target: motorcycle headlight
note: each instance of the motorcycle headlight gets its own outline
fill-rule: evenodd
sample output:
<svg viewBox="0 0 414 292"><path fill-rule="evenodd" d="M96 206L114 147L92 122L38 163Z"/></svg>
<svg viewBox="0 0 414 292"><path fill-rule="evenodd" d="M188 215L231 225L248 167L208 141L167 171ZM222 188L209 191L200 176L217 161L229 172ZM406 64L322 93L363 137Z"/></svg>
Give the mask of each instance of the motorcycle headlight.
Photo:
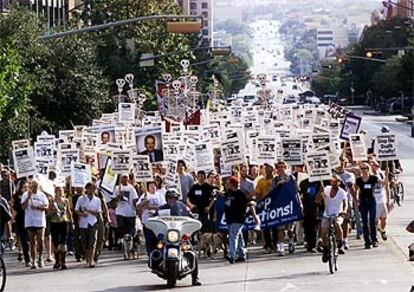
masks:
<svg viewBox="0 0 414 292"><path fill-rule="evenodd" d="M179 239L179 232L175 230L172 230L168 232L167 237L168 241L174 243L178 241Z"/></svg>

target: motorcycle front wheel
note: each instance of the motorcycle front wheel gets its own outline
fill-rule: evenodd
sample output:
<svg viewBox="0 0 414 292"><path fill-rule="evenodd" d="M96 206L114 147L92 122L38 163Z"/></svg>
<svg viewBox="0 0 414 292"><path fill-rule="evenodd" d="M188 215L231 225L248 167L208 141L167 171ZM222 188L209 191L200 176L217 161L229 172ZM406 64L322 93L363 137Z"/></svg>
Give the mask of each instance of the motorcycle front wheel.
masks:
<svg viewBox="0 0 414 292"><path fill-rule="evenodd" d="M172 288L175 287L177 281L178 275L178 261L168 261L167 264L167 286L168 288Z"/></svg>

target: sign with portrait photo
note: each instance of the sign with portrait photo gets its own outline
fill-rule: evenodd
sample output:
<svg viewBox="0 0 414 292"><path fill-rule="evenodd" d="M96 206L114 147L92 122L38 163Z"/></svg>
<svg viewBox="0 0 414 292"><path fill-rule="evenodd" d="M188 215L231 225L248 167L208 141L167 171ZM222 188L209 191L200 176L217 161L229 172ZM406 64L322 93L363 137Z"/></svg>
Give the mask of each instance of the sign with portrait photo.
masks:
<svg viewBox="0 0 414 292"><path fill-rule="evenodd" d="M112 151L112 171L117 174L120 174L129 173L132 163L131 156L131 152L126 150L116 150Z"/></svg>
<svg viewBox="0 0 414 292"><path fill-rule="evenodd" d="M86 184L91 181L91 166L88 164L79 163L75 162L72 162L71 169L71 183L72 187L85 187Z"/></svg>
<svg viewBox="0 0 414 292"><path fill-rule="evenodd" d="M348 113L345 118L340 134L340 138L346 141L349 141L349 135L353 134L357 134L359 131L362 120L362 118L352 113Z"/></svg>
<svg viewBox="0 0 414 292"><path fill-rule="evenodd" d="M303 163L303 143L301 138L282 138L281 142L282 152L282 159L287 163L292 166L297 165L302 165Z"/></svg>
<svg viewBox="0 0 414 292"><path fill-rule="evenodd" d="M27 177L28 176L33 176L36 174L36 170L33 149L30 147L26 148L18 149L13 150L13 157L14 165L16 172L17 178Z"/></svg>
<svg viewBox="0 0 414 292"><path fill-rule="evenodd" d="M309 182L328 180L330 179L332 174L331 172L331 168L328 151L320 151L316 152L305 154L305 161L309 175Z"/></svg>
<svg viewBox="0 0 414 292"><path fill-rule="evenodd" d="M154 180L153 174L153 170L150 163L149 157L146 155L136 155L132 156L132 166L136 181L139 182L150 182Z"/></svg>
<svg viewBox="0 0 414 292"><path fill-rule="evenodd" d="M162 139L162 127L144 127L142 128L135 128L134 135L135 137L137 154L142 155L148 155L151 163L156 162L163 162L164 158Z"/></svg>

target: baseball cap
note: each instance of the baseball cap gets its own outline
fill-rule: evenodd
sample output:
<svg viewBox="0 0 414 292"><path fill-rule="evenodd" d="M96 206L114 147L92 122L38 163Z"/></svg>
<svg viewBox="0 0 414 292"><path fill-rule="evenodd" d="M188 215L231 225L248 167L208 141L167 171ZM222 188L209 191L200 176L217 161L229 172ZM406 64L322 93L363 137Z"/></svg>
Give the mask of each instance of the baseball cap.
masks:
<svg viewBox="0 0 414 292"><path fill-rule="evenodd" d="M228 180L230 184L237 187L239 183L239 181L237 177L233 176L231 176Z"/></svg>

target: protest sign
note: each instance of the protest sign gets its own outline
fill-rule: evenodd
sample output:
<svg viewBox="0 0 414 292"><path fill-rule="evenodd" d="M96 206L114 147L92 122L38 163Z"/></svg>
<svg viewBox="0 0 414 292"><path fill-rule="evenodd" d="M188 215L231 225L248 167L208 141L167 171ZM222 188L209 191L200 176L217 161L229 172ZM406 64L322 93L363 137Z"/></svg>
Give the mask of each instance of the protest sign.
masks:
<svg viewBox="0 0 414 292"><path fill-rule="evenodd" d="M100 188L112 194L114 191L117 179L117 174L115 174L112 170L111 162L111 158L107 156L104 173L100 183Z"/></svg>
<svg viewBox="0 0 414 292"><path fill-rule="evenodd" d="M12 149L15 150L22 149L26 149L30 147L30 141L26 139L24 139L22 140L12 141Z"/></svg>
<svg viewBox="0 0 414 292"><path fill-rule="evenodd" d="M112 171L116 174L120 174L129 173L131 166L132 161L131 161L130 157L131 155L130 151L124 150L115 150L113 151L112 152Z"/></svg>
<svg viewBox="0 0 414 292"><path fill-rule="evenodd" d="M135 104L133 103L119 103L118 106L118 121L121 123L130 124L135 122Z"/></svg>
<svg viewBox="0 0 414 292"><path fill-rule="evenodd" d="M261 164L268 163L272 163L277 160L277 155L276 138L273 136L269 136L259 135L256 139L257 163Z"/></svg>
<svg viewBox="0 0 414 292"><path fill-rule="evenodd" d="M149 182L154 180L153 175L153 170L150 163L149 157L146 155L134 155L132 158L132 163L135 176L135 179L139 182Z"/></svg>
<svg viewBox="0 0 414 292"><path fill-rule="evenodd" d="M257 203L256 213L260 220L261 228L262 230L282 226L302 219L302 214L296 190L296 181L291 180L273 189L265 198L264 198ZM219 231L229 231L224 212L224 207L226 203L226 198L223 196L218 196L216 202L217 222L216 226ZM248 214L244 225L245 230L253 230L255 226L252 214Z"/></svg>
<svg viewBox="0 0 414 292"><path fill-rule="evenodd" d="M71 174L71 168L72 162L79 162L79 159L80 155L79 150L75 149L62 149L58 151L58 155L59 159L58 160L59 174L62 176L67 176Z"/></svg>
<svg viewBox="0 0 414 292"><path fill-rule="evenodd" d="M13 158L15 169L17 176L17 178L20 178L35 175L36 173L36 169L35 165L33 149L30 147L26 148L25 148L13 150Z"/></svg>
<svg viewBox="0 0 414 292"><path fill-rule="evenodd" d="M38 176L41 175L47 176L49 172L50 161L47 159L36 158L35 164L36 168L36 173Z"/></svg>
<svg viewBox="0 0 414 292"><path fill-rule="evenodd" d="M87 164L78 163L76 162L72 162L71 169L71 183L72 187L85 187L85 185L89 182L91 182L91 166Z"/></svg>
<svg viewBox="0 0 414 292"><path fill-rule="evenodd" d="M324 134L315 134L311 136L312 145L312 149L318 149L322 147L324 147L330 144L331 139L330 138L330 134L328 133Z"/></svg>
<svg viewBox="0 0 414 292"><path fill-rule="evenodd" d="M237 132L233 132L231 133L226 135L227 140L226 141L222 143L221 152L222 157L223 159L223 163L226 165L231 165L240 164L245 162L244 149L242 142Z"/></svg>
<svg viewBox="0 0 414 292"><path fill-rule="evenodd" d="M210 143L199 143L194 146L194 171L197 172L201 170L205 171L207 173L214 170L214 167L213 160L214 162L213 151Z"/></svg>
<svg viewBox="0 0 414 292"><path fill-rule="evenodd" d="M376 160L379 161L389 161L398 159L397 147L396 142L396 138L395 134L384 134L375 137L375 143L374 152L376 156Z"/></svg>
<svg viewBox="0 0 414 292"><path fill-rule="evenodd" d="M331 168L328 151L317 151L319 152L307 153L305 156L305 160L307 168L309 175L309 181L312 182L317 181L326 180L330 179L332 174L331 172Z"/></svg>
<svg viewBox="0 0 414 292"><path fill-rule="evenodd" d="M350 134L349 137L350 146L352 154L353 160L356 161L364 161L368 160L367 149L365 142L365 135L361 134Z"/></svg>
<svg viewBox="0 0 414 292"><path fill-rule="evenodd" d="M148 155L151 163L154 162L160 162L164 160L163 146L162 141L162 127L161 126L157 127L151 127L135 128L134 133L135 138L135 142L137 154L144 155Z"/></svg>
<svg viewBox="0 0 414 292"><path fill-rule="evenodd" d="M292 166L297 165L302 165L303 163L303 143L301 138L282 138L281 142L282 152L282 159L287 163Z"/></svg>
<svg viewBox="0 0 414 292"><path fill-rule="evenodd" d="M349 141L349 135L352 134L357 134L359 130L362 120L362 118L353 114L354 113L350 113L346 115L340 134L340 138L344 140Z"/></svg>

